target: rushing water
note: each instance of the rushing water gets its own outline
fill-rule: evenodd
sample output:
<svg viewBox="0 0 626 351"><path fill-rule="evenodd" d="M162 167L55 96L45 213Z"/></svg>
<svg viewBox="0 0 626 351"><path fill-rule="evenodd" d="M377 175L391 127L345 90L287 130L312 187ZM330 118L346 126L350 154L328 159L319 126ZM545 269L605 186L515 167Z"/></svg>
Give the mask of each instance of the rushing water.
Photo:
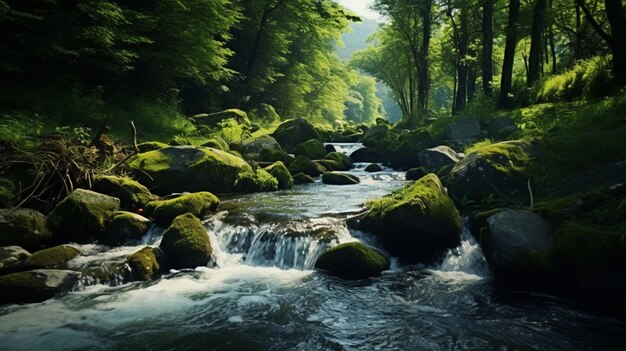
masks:
<svg viewBox="0 0 626 351"><path fill-rule="evenodd" d="M431 267L411 266L392 260L392 268L380 277L357 281L345 281L312 271L315 260L323 250L338 243L359 240L375 246L377 241L364 233L348 230L344 218L360 210L366 200L387 194L403 185L403 174L388 169L378 174L366 174L360 164L352 173L362 178L362 184L351 186L331 186L315 183L276 193L247 195L223 199L219 212L204 220L214 251L216 267L174 272L153 283L123 283L123 275L103 286L86 281L83 289L42 303L0 307L0 350L386 350L626 350L626 325L614 319L592 315L573 308L567 302L550 296L526 294L500 294L492 286L489 270L479 247L468 232L464 230L462 245L448 253L440 264ZM112 249L97 245L77 246L83 254L70 263L72 269L81 269L123 265L124 258L144 245L159 245L163 229L154 227L137 245ZM340 145L339 151L349 152L355 145Z"/></svg>

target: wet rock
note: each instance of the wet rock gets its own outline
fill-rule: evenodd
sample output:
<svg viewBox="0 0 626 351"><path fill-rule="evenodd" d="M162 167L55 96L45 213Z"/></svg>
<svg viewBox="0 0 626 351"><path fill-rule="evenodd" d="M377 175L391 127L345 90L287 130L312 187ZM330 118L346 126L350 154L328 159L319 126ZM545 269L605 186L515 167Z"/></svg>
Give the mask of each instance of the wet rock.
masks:
<svg viewBox="0 0 626 351"><path fill-rule="evenodd" d="M377 147L381 140L383 140L387 135L390 128L386 125L376 125L367 130L361 139L361 141L365 147Z"/></svg>
<svg viewBox="0 0 626 351"><path fill-rule="evenodd" d="M209 192L197 192L199 193L184 194L175 198L164 200L153 201L148 205L147 210L157 223L164 226L171 224L174 219L179 216L186 213L190 213L200 218L206 215L210 212L216 210L220 202L216 196Z"/></svg>
<svg viewBox="0 0 626 351"><path fill-rule="evenodd" d="M335 185L352 185L360 183L359 178L353 175L345 173L330 172L322 175L322 181L324 184Z"/></svg>
<svg viewBox="0 0 626 351"><path fill-rule="evenodd" d="M135 210L139 208L142 208L149 202L157 198L144 186L135 180L126 177L108 176L101 176L94 179L92 189L96 192L118 198L120 201L121 208L129 210Z"/></svg>
<svg viewBox="0 0 626 351"><path fill-rule="evenodd" d="M410 181L413 180L418 180L428 174L424 168L422 167L416 167L418 168L413 168L407 171L405 175L405 179Z"/></svg>
<svg viewBox="0 0 626 351"><path fill-rule="evenodd" d="M331 144L326 144L325 147L326 153L330 153L335 152L337 151L335 147Z"/></svg>
<svg viewBox="0 0 626 351"><path fill-rule="evenodd" d="M381 152L376 149L372 148L362 148L355 151L350 155L350 159L355 162L368 162L383 163L385 160L385 155Z"/></svg>
<svg viewBox="0 0 626 351"><path fill-rule="evenodd" d="M14 273L0 277L0 304L11 303L26 303L41 302L53 297L58 294L72 291L77 285L81 276L78 272L67 270L42 269L23 272Z"/></svg>
<svg viewBox="0 0 626 351"><path fill-rule="evenodd" d="M293 174L294 184L305 184L314 183L315 181L316 180L312 177L306 174L302 173L298 173L294 175Z"/></svg>
<svg viewBox="0 0 626 351"><path fill-rule="evenodd" d="M172 265L172 267L177 269L184 268L194 268L198 266L206 266L211 260L212 249L207 232L200 220L191 214L185 214L175 218L171 225L165 232L159 248L165 253L168 260Z"/></svg>
<svg viewBox="0 0 626 351"><path fill-rule="evenodd" d="M112 214L120 209L120 200L110 196L83 189L77 189L69 195L63 200L52 210L47 219L47 226L53 233L56 239L62 242L67 242L71 241L84 242L89 239L96 237L100 237L105 231L106 227Z"/></svg>
<svg viewBox="0 0 626 351"><path fill-rule="evenodd" d="M375 163L371 163L364 169L365 171L371 173L380 172L383 170L381 166L379 164Z"/></svg>
<svg viewBox="0 0 626 351"><path fill-rule="evenodd" d="M52 234L46 227L46 217L41 213L37 211L29 209L13 208L15 209L0 209L0 246L11 246L13 245L20 246L28 250L36 250L44 246L50 242L52 238Z"/></svg>
<svg viewBox="0 0 626 351"><path fill-rule="evenodd" d="M457 141L462 142L475 139L479 136L481 132L481 128L480 123L477 119L468 117L460 118L454 122L448 124L446 130L447 138L452 141Z"/></svg>
<svg viewBox="0 0 626 351"><path fill-rule="evenodd" d="M423 262L431 261L447 249L459 246L460 240L461 218L453 202L446 193L445 189L436 175L429 174L414 183L390 195L367 204L368 211L364 217L360 219L359 225L361 229L379 236L384 248L392 255Z"/></svg>
<svg viewBox="0 0 626 351"><path fill-rule="evenodd" d="M277 179L278 183L278 189L288 189L293 187L294 183L294 179L289 171L282 162L278 161L272 165L265 168L266 171L275 178Z"/></svg>
<svg viewBox="0 0 626 351"><path fill-rule="evenodd" d="M313 162L309 159L303 156L298 156L291 164L288 168L291 174L303 173L313 177L316 177L325 172L326 170L324 167Z"/></svg>
<svg viewBox="0 0 626 351"><path fill-rule="evenodd" d="M170 147L137 155L129 164L130 171L138 178L141 183L146 185L156 193L166 195L171 193L189 191L189 192L208 191L215 193L228 193L234 190L236 180L240 173L253 171L251 167L242 159L229 153L217 149L187 146Z"/></svg>
<svg viewBox="0 0 626 351"><path fill-rule="evenodd" d="M453 150L446 146L437 146L437 147L424 150L419 153L419 163L427 172L432 173L436 173L442 168L446 166L454 165L460 161L463 157L462 155L458 154Z"/></svg>
<svg viewBox="0 0 626 351"><path fill-rule="evenodd" d="M295 156L304 156L312 160L316 160L324 158L326 155L326 151L324 146L322 142L316 139L311 139L299 144L292 148L291 151Z"/></svg>
<svg viewBox="0 0 626 351"><path fill-rule="evenodd" d="M164 253L158 247L145 247L130 256L127 261L131 271L134 280L143 281L150 281L158 278L168 270L168 263Z"/></svg>
<svg viewBox="0 0 626 351"><path fill-rule="evenodd" d="M107 233L104 239L105 242L116 245L126 243L124 242L139 240L147 233L151 225L151 221L147 218L135 213L121 211L115 213L112 218L107 227Z"/></svg>
<svg viewBox="0 0 626 351"><path fill-rule="evenodd" d="M321 141L321 137L312 124L303 118L296 118L298 119L289 120L280 124L272 135L284 149L289 150L295 146L311 139L315 139Z"/></svg>
<svg viewBox="0 0 626 351"><path fill-rule="evenodd" d="M324 252L318 259L315 265L315 268L329 274L350 279L357 279L378 276L384 271L388 269L390 264L388 259L379 252L358 242L352 242L339 245Z"/></svg>
<svg viewBox="0 0 626 351"><path fill-rule="evenodd" d="M31 255L23 262L21 270L50 269L63 269L67 268L67 263L76 257L81 254L79 250L72 246L66 245L62 245L38 251Z"/></svg>
<svg viewBox="0 0 626 351"><path fill-rule="evenodd" d="M0 275L6 274L18 271L20 264L32 254L18 246L6 246L4 247L0 247Z"/></svg>
<svg viewBox="0 0 626 351"><path fill-rule="evenodd" d="M351 160L345 155L339 152L332 152L327 155L324 159L318 162L325 167L329 171L347 171L353 168L354 166Z"/></svg>

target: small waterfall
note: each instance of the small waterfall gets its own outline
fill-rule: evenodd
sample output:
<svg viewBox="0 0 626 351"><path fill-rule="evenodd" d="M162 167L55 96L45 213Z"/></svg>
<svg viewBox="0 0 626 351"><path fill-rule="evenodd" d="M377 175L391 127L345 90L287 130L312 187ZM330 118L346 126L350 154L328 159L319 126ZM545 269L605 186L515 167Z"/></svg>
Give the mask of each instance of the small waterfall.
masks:
<svg viewBox="0 0 626 351"><path fill-rule="evenodd" d="M363 144L361 143L326 143L323 145L331 145L334 147L336 151L344 154L348 156L358 149L363 148Z"/></svg>
<svg viewBox="0 0 626 351"><path fill-rule="evenodd" d="M470 279L475 278L479 279L491 276L490 272L481 248L475 239L471 234L467 225L467 219L464 217L461 235L461 244L457 247L448 251L442 263L435 271L442 273L456 274Z"/></svg>

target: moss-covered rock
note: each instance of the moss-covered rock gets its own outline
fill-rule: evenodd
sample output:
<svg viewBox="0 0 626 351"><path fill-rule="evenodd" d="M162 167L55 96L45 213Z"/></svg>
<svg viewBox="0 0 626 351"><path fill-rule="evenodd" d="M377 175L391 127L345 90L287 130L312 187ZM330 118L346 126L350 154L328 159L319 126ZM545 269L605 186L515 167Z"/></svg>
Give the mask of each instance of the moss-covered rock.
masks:
<svg viewBox="0 0 626 351"><path fill-rule="evenodd" d="M52 232L57 240L64 242L73 241L82 242L95 237L100 237L105 231L107 225L112 214L120 209L120 200L110 196L83 189L77 189L60 202L50 213L47 219L46 225Z"/></svg>
<svg viewBox="0 0 626 351"><path fill-rule="evenodd" d="M41 213L35 210L15 208L16 209L0 209L0 246L8 246L15 245L20 246L29 250L36 250L48 244L52 238L52 234L46 227L46 217Z"/></svg>
<svg viewBox="0 0 626 351"><path fill-rule="evenodd" d="M433 140L429 132L425 128L412 131L403 133L397 139L388 146L385 153L388 157L391 164L394 167L410 168L419 166L418 154L423 150L433 146Z"/></svg>
<svg viewBox="0 0 626 351"><path fill-rule="evenodd" d="M328 154L324 159L319 162L330 171L347 171L353 168L354 166L350 158L343 154L339 152L332 152Z"/></svg>
<svg viewBox="0 0 626 351"><path fill-rule="evenodd" d="M185 214L175 218L171 225L165 232L159 248L165 253L168 260L174 268L194 268L198 266L206 266L211 260L212 249L207 232L200 220L191 214Z"/></svg>
<svg viewBox="0 0 626 351"><path fill-rule="evenodd" d="M0 177L0 208L9 207L12 198L13 198L15 190L15 186L9 179Z"/></svg>
<svg viewBox="0 0 626 351"><path fill-rule="evenodd" d="M135 210L139 208L143 208L146 204L156 198L147 188L138 182L127 177L107 176L99 176L93 182L93 190L99 193L115 197L119 199L121 208L129 210Z"/></svg>
<svg viewBox="0 0 626 351"><path fill-rule="evenodd" d="M141 281L150 281L158 278L168 270L168 264L164 253L158 247L145 247L130 256L127 261L131 271L134 280Z"/></svg>
<svg viewBox="0 0 626 351"><path fill-rule="evenodd" d="M141 143L137 145L140 153L144 153L150 151L157 150L171 146L165 143L154 141L151 142L147 142Z"/></svg>
<svg viewBox="0 0 626 351"><path fill-rule="evenodd" d="M281 151L282 149L279 143L272 137L268 135L261 135L263 136L252 137L244 140L239 144L234 143L232 147L243 154L260 154L264 150L270 150Z"/></svg>
<svg viewBox="0 0 626 351"><path fill-rule="evenodd" d="M151 224L150 220L138 214L129 212L120 211L113 214L112 218L107 227L107 232L104 241L111 244L122 244L126 242L138 240L146 234L150 228Z"/></svg>
<svg viewBox="0 0 626 351"><path fill-rule="evenodd" d="M369 211L360 221L361 229L372 233L380 237L383 246L390 254L423 262L431 260L447 249L457 247L460 241L461 218L453 202L446 193L445 189L435 174L429 174L412 184L381 199L369 202L367 206Z"/></svg>
<svg viewBox="0 0 626 351"><path fill-rule="evenodd" d="M362 148L355 151L350 155L350 159L355 162L368 162L385 163L386 159L385 155L380 151L376 149L372 148L366 148Z"/></svg>
<svg viewBox="0 0 626 351"><path fill-rule="evenodd" d="M262 103L259 106L253 109L249 113L253 120L260 122L264 124L270 124L279 121L281 117L277 113L274 107L268 104Z"/></svg>
<svg viewBox="0 0 626 351"><path fill-rule="evenodd" d="M261 162L279 162L277 161L283 162L288 167L295 159L294 157L281 150L271 149L264 149L259 153L258 160Z"/></svg>
<svg viewBox="0 0 626 351"><path fill-rule="evenodd" d="M323 159L326 155L326 151L324 146L322 142L316 139L311 139L297 145L290 150L296 156L304 156L312 160Z"/></svg>
<svg viewBox="0 0 626 351"><path fill-rule="evenodd" d="M371 277L380 275L382 271L389 269L390 264L388 259L379 252L358 242L352 242L339 245L326 251L320 256L316 262L315 267L329 274L347 278L357 279Z"/></svg>
<svg viewBox="0 0 626 351"><path fill-rule="evenodd" d="M291 174L303 173L313 177L316 177L323 173L319 166L313 162L309 159L303 156L298 156L291 164L288 168Z"/></svg>
<svg viewBox="0 0 626 351"><path fill-rule="evenodd" d="M335 185L352 185L360 183L359 177L346 173L330 172L322 175L322 181L324 184Z"/></svg>
<svg viewBox="0 0 626 351"><path fill-rule="evenodd" d="M221 123L230 120L238 124L249 126L252 125L246 113L239 109L227 109L227 110L219 112L207 114L199 114L192 117L196 124L201 125L212 127L217 127Z"/></svg>
<svg viewBox="0 0 626 351"><path fill-rule="evenodd" d="M458 203L469 200L478 202L491 196L500 197L504 195L508 197L518 197L525 194L527 178L527 169L530 159L527 152L528 144L521 141L512 141L493 144L474 151L454 166L446 180L452 198Z"/></svg>
<svg viewBox="0 0 626 351"><path fill-rule="evenodd" d="M21 263L29 257L32 254L18 246L5 246L0 248L0 275L11 273L18 271Z"/></svg>
<svg viewBox="0 0 626 351"><path fill-rule="evenodd" d="M299 118L286 121L279 125L272 135L284 149L289 150L295 146L311 139L315 139L321 141L321 137L320 136L312 124L303 118Z"/></svg>
<svg viewBox="0 0 626 351"><path fill-rule="evenodd" d="M170 139L169 144L171 146L188 146L192 145L192 142L186 137L182 135L175 135Z"/></svg>
<svg viewBox="0 0 626 351"><path fill-rule="evenodd" d="M380 172L383 170L381 166L379 164L375 163L372 163L365 167L365 172L372 173Z"/></svg>
<svg viewBox="0 0 626 351"><path fill-rule="evenodd" d="M214 137L204 142L201 146L204 147L212 148L224 151L229 151L229 145L222 138L218 137Z"/></svg>
<svg viewBox="0 0 626 351"><path fill-rule="evenodd" d="M141 183L146 185L158 194L165 194L180 192L210 191L214 193L225 193L232 192L235 188L235 183L240 173L252 171L251 167L242 159L231 154L217 149L200 147L186 147L170 147L137 155L129 164L131 170Z"/></svg>
<svg viewBox="0 0 626 351"><path fill-rule="evenodd" d="M437 173L442 167L447 166L453 166L461 160L463 156L457 153L449 147L440 145L436 147L423 150L419 153L419 162L422 167L428 172Z"/></svg>
<svg viewBox="0 0 626 351"><path fill-rule="evenodd" d="M379 145L380 141L384 139L387 135L389 128L387 125L381 125L377 126L374 126L366 131L360 141L362 142L365 147L370 147L375 148Z"/></svg>
<svg viewBox="0 0 626 351"><path fill-rule="evenodd" d="M77 272L66 270L43 269L23 272L14 273L0 277L0 304L11 303L24 303L41 302L53 297L58 294L71 291L75 288L79 281L81 274Z"/></svg>
<svg viewBox="0 0 626 351"><path fill-rule="evenodd" d="M216 196L209 192L197 192L199 193L184 194L172 199L155 201L150 203L147 209L149 213L157 223L164 226L170 224L177 217L186 213L190 213L197 217L203 217L212 211L216 210L220 202Z"/></svg>
<svg viewBox="0 0 626 351"><path fill-rule="evenodd" d="M67 262L80 255L80 251L72 246L64 245L54 247L38 251L27 258L22 264L23 270L46 269L60 269L67 268Z"/></svg>
<svg viewBox="0 0 626 351"><path fill-rule="evenodd" d="M236 186L237 192L244 193L267 192L275 191L279 189L279 184L278 180L264 169L260 168L253 172L249 172L241 173L237 181Z"/></svg>
<svg viewBox="0 0 626 351"><path fill-rule="evenodd" d="M413 168L408 170L405 175L405 179L410 181L414 180L418 180L428 174L424 168L422 167L416 167L418 168Z"/></svg>
<svg viewBox="0 0 626 351"><path fill-rule="evenodd" d="M265 168L266 171L275 178L277 179L278 183L278 189L287 189L292 188L294 184L294 180L291 174L287 168L282 162L279 161Z"/></svg>
<svg viewBox="0 0 626 351"><path fill-rule="evenodd" d="M293 174L294 184L305 184L314 183L315 181L316 180L312 177L308 175L301 172L294 175Z"/></svg>

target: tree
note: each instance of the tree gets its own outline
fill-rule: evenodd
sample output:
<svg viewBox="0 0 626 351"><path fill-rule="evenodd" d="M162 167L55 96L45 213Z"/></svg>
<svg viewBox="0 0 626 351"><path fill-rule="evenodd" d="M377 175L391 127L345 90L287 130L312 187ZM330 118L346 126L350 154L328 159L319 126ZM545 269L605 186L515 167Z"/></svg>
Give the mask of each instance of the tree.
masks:
<svg viewBox="0 0 626 351"><path fill-rule="evenodd" d="M544 20L547 4L547 0L536 0L533 10L532 28L531 35L531 45L529 57L529 67L528 71L527 84L530 85L534 84L541 76L541 67L543 55L543 47L544 40L543 36L544 32Z"/></svg>
<svg viewBox="0 0 626 351"><path fill-rule="evenodd" d="M517 24L520 7L520 0L509 0L509 7L508 22L506 34L505 54L502 69L502 73L500 91L498 103L498 106L502 108L510 106L510 95L512 86L513 70L513 66L515 53L515 49L517 44Z"/></svg>
<svg viewBox="0 0 626 351"><path fill-rule="evenodd" d="M494 35L493 24L494 4L494 0L483 0L482 32L482 54L481 58L482 80L484 94L488 96L492 95L493 65L493 47Z"/></svg>

